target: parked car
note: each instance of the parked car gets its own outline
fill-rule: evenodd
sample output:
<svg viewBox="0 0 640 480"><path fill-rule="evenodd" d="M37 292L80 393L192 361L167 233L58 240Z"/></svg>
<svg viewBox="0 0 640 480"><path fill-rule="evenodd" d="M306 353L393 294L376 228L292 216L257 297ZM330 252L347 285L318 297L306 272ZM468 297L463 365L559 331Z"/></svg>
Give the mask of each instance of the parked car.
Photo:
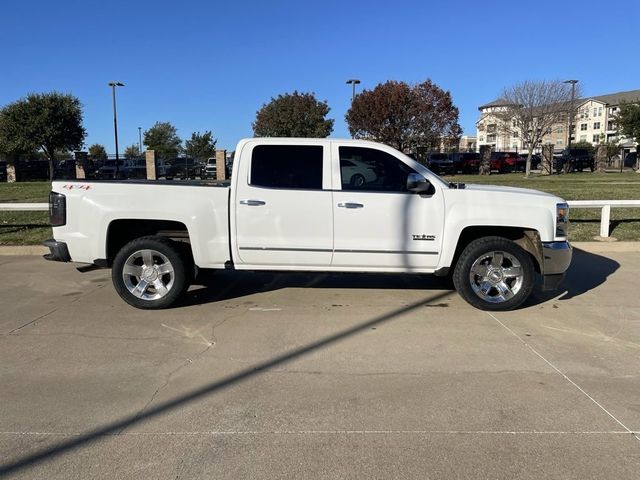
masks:
<svg viewBox="0 0 640 480"><path fill-rule="evenodd" d="M216 178L217 176L217 163L216 158L211 157L213 158L208 158L206 163L205 170L205 176L208 178Z"/></svg>
<svg viewBox="0 0 640 480"><path fill-rule="evenodd" d="M431 153L427 155L427 165L434 173L441 174L454 174L453 161L448 154L444 153Z"/></svg>
<svg viewBox="0 0 640 480"><path fill-rule="evenodd" d="M368 183L374 183L378 178L374 168L368 164L362 161L354 159L340 159L340 168L343 183L356 187L361 187Z"/></svg>
<svg viewBox="0 0 640 480"><path fill-rule="evenodd" d="M587 169L593 172L595 168L595 159L593 153L587 149L565 149L560 156L554 156L554 171L558 173L567 173L575 171L583 171Z"/></svg>
<svg viewBox="0 0 640 480"><path fill-rule="evenodd" d="M513 172L523 168L524 164L520 155L516 152L492 152L490 161L491 163L491 170L502 172L502 173Z"/></svg>
<svg viewBox="0 0 640 480"><path fill-rule="evenodd" d="M116 168L116 159L108 159L103 161L101 166L97 170L95 175L97 179L105 179L124 178L121 171L123 164L123 160L119 160L118 168Z"/></svg>
<svg viewBox="0 0 640 480"><path fill-rule="evenodd" d="M455 153L451 154L451 158L453 165L454 171L458 172L467 173L476 173L479 171L480 157L480 153L470 152L462 152L460 153Z"/></svg>
<svg viewBox="0 0 640 480"><path fill-rule="evenodd" d="M166 176L170 178L184 178L182 179L201 178L204 169L198 160L190 158L175 158L171 163L167 170Z"/></svg>

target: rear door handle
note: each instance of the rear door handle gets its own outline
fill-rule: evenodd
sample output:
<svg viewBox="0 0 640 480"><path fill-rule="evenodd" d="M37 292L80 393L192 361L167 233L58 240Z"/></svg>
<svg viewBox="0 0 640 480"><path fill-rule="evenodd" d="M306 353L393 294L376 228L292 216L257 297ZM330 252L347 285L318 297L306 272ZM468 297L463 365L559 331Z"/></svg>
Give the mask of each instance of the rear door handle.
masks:
<svg viewBox="0 0 640 480"><path fill-rule="evenodd" d="M337 206L341 208L354 209L359 208L363 208L364 206L363 204L351 202L342 202L337 204Z"/></svg>
<svg viewBox="0 0 640 480"><path fill-rule="evenodd" d="M252 199L247 199L243 200L240 200L240 204L242 205L255 206L261 206L266 204L266 202L264 201Z"/></svg>

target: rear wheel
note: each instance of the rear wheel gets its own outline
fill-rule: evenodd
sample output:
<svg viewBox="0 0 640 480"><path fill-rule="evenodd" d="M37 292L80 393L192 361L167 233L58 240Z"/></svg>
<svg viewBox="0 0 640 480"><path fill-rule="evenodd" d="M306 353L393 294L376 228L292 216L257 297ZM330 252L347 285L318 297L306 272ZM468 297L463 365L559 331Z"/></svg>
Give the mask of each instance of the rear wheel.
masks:
<svg viewBox="0 0 640 480"><path fill-rule="evenodd" d="M521 305L528 297L533 289L534 279L534 270L533 263L527 252L510 240L500 237L485 237L473 241L464 249L455 267L453 278L456 289L463 298L474 307L484 310L500 311L514 309Z"/></svg>
<svg viewBox="0 0 640 480"><path fill-rule="evenodd" d="M189 286L190 271L184 257L173 242L163 237L150 236L136 239L125 245L115 256L112 268L112 281L117 292L121 298L134 307L144 309L157 309L166 308L176 301Z"/></svg>

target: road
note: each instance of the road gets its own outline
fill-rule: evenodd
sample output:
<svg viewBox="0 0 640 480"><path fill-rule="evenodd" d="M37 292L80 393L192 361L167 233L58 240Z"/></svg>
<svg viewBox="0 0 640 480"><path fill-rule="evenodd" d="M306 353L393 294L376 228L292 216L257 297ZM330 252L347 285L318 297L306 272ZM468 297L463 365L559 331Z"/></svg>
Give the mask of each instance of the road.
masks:
<svg viewBox="0 0 640 480"><path fill-rule="evenodd" d="M37 257L0 256L0 477L34 479L199 479L287 478L296 479L489 478L636 479L640 470L640 310L639 292L640 256L636 253L595 254L577 250L563 292L546 295L537 290L526 307L514 312L488 313L471 308L437 279L427 276L396 276L215 273L191 289L181 306L158 312L135 310L122 302L111 287L109 270L78 273L71 265L46 262Z"/></svg>

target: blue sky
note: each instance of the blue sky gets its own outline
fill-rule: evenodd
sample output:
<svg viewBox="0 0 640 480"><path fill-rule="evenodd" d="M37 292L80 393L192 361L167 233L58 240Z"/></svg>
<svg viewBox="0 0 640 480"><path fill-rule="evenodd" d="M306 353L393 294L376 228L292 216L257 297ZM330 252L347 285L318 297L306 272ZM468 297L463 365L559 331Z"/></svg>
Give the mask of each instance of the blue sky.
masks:
<svg viewBox="0 0 640 480"><path fill-rule="evenodd" d="M640 16L640 4L637 0L583 1L465 1L451 2L354 0L313 2L295 1L177 1L8 0L3 4L0 28L2 70L0 74L0 107L33 92L60 91L78 96L84 106L84 125L88 132L86 144L103 143L110 153L114 150L110 79L127 84L117 91L120 149L138 141L138 126L147 129L157 121L170 121L184 140L194 131L212 130L220 148L233 149L238 139L252 135L251 123L257 110L274 96L295 90L314 93L332 107L329 117L335 119L334 137L349 137L343 117L350 103L351 89L344 82L351 77L362 80L361 88L371 89L389 79L415 83L430 78L453 95L465 133L474 134L479 105L495 99L504 87L526 79L579 79L585 96L640 88L637 23Z"/></svg>

